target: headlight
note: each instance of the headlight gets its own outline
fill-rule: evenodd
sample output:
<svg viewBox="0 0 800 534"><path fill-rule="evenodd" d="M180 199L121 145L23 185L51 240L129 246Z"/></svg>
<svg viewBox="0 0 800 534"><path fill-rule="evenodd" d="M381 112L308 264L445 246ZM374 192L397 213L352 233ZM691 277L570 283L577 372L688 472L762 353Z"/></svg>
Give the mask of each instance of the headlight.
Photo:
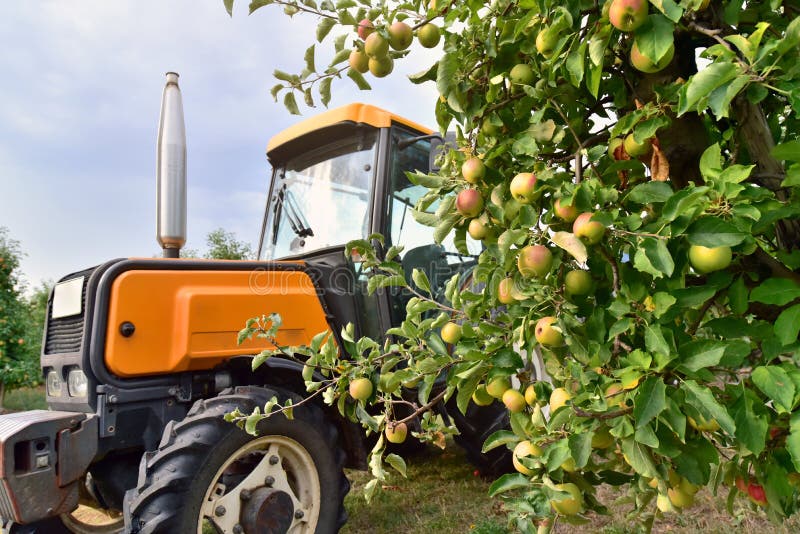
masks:
<svg viewBox="0 0 800 534"><path fill-rule="evenodd" d="M79 369L74 369L68 372L68 392L71 397L86 397L88 389L88 381L86 375Z"/></svg>
<svg viewBox="0 0 800 534"><path fill-rule="evenodd" d="M61 378L57 372L52 370L47 373L46 382L46 391L48 396L56 397L61 395L62 387L62 382Z"/></svg>

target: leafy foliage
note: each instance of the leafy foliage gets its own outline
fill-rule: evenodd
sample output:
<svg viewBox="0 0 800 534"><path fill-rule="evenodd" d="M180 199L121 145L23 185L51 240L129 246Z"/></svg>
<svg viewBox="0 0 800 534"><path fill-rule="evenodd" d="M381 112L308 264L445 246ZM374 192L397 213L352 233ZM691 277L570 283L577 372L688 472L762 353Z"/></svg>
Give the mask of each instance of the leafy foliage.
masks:
<svg viewBox="0 0 800 534"><path fill-rule="evenodd" d="M532 404L511 414L511 430L489 439L493 447L530 442L541 452L519 457L518 473L504 476L492 488L491 494L505 496L511 522L524 532L551 528L553 515L567 522L583 522L559 484L576 484L580 494L577 511L606 511L594 488L601 483L627 487L643 525L651 526L658 515L690 506L698 485L744 492L775 521L797 512L800 474L800 250L800 146L797 141L800 106L800 6L795 1L611 0L605 2L532 0L481 2L325 2L253 1L251 10L278 3L291 14L307 10L321 17L319 42L336 27L346 31L334 40L335 60L319 74L310 60L301 75L276 74L289 111L297 112L295 92L313 105L312 87L318 80L337 78L345 69L346 51L364 46L356 34L360 20L366 16L382 33L396 18L441 25L444 45L438 62L410 80L437 83L436 119L442 131L455 127L458 149L445 154L438 175L408 177L430 189L417 206L415 219L430 226L437 243L453 231L461 244L471 220L454 200L463 190L476 189L484 202L477 219L486 230L485 247L469 280L453 277L442 300L429 294L422 273L414 273L411 288L395 257L403 251L385 251L376 240L351 243L372 273L370 289L400 284L413 292L404 321L383 344L342 332L343 346L336 349L333 336L317 338L316 346L281 350L306 357L308 388L375 433L383 430L405 399L403 385L418 384L413 409L423 420L423 438L452 430L430 412L431 401L455 398L463 411L476 391L497 378L512 377L535 392ZM611 4L645 5L642 24L632 32L620 31ZM543 276L519 264L523 249L544 244L554 257ZM475 185L464 180L459 169L469 156L480 157L488 171ZM347 397L348 382L367 375L375 387L367 402ZM565 286L567 272L586 270L592 279L589 293L575 294ZM461 338L451 347L437 333L451 319L461 323ZM515 191L515 176L530 172L537 178L533 190ZM382 438L370 462L376 481L381 479ZM533 361L541 356L551 382L535 380ZM567 405L542 416L555 388ZM541 335L537 323L548 316L556 319L550 337ZM554 202L574 208L574 215L558 214ZM325 84L320 97L327 102L330 85ZM435 217L426 210L439 199Z"/></svg>

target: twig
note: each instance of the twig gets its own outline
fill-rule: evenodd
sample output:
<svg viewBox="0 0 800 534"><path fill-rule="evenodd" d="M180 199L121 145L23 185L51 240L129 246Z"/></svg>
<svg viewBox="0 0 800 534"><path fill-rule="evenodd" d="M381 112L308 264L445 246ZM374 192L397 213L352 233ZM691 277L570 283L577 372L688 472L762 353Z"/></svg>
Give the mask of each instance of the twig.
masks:
<svg viewBox="0 0 800 534"><path fill-rule="evenodd" d="M573 406L573 410L577 416L591 418L601 420L607 420L626 415L632 412L633 408L629 407L611 412L603 412L601 413L589 412Z"/></svg>
<svg viewBox="0 0 800 534"><path fill-rule="evenodd" d="M394 423L397 424L408 422L412 420L421 414L429 410L439 402L447 393L447 389L445 389L437 395L431 400L428 403L414 411L413 413L401 420Z"/></svg>

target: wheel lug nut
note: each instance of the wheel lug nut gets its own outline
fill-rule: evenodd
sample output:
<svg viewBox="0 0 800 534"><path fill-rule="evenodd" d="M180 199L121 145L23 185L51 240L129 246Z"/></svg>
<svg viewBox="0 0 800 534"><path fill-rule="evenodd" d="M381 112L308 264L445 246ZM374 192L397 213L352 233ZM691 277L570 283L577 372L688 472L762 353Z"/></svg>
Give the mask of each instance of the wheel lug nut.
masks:
<svg viewBox="0 0 800 534"><path fill-rule="evenodd" d="M279 461L280 460L278 456L276 455L274 455L269 458L269 464L272 465L276 465Z"/></svg>
<svg viewBox="0 0 800 534"><path fill-rule="evenodd" d="M267 476L265 480L265 484L267 487L271 487L273 486L275 482L275 478L271 476Z"/></svg>
<svg viewBox="0 0 800 534"><path fill-rule="evenodd" d="M219 517L224 516L226 512L226 510L224 506L217 506L215 510L215 515Z"/></svg>
<svg viewBox="0 0 800 534"><path fill-rule="evenodd" d="M300 519L304 517L304 512L301 510L297 510L296 512L295 510L294 516L296 519Z"/></svg>
<svg viewBox="0 0 800 534"><path fill-rule="evenodd" d="M243 534L244 532L243 528L241 525L237 524L233 526L232 531L235 534Z"/></svg>
<svg viewBox="0 0 800 534"><path fill-rule="evenodd" d="M251 494L250 490L245 489L240 492L240 498L242 501L246 501L250 499L251 498Z"/></svg>

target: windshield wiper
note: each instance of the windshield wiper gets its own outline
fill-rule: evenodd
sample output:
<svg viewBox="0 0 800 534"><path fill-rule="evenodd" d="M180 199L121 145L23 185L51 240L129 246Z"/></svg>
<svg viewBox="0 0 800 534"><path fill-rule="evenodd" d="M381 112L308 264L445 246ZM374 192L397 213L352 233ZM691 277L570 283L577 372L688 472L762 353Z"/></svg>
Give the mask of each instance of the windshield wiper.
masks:
<svg viewBox="0 0 800 534"><path fill-rule="evenodd" d="M275 217L273 225L273 244L276 242L277 230L280 223L280 216L285 210L286 219L295 234L301 238L314 236L313 230L309 226L301 211L295 198L291 191L287 190L285 184L277 194L275 210Z"/></svg>

